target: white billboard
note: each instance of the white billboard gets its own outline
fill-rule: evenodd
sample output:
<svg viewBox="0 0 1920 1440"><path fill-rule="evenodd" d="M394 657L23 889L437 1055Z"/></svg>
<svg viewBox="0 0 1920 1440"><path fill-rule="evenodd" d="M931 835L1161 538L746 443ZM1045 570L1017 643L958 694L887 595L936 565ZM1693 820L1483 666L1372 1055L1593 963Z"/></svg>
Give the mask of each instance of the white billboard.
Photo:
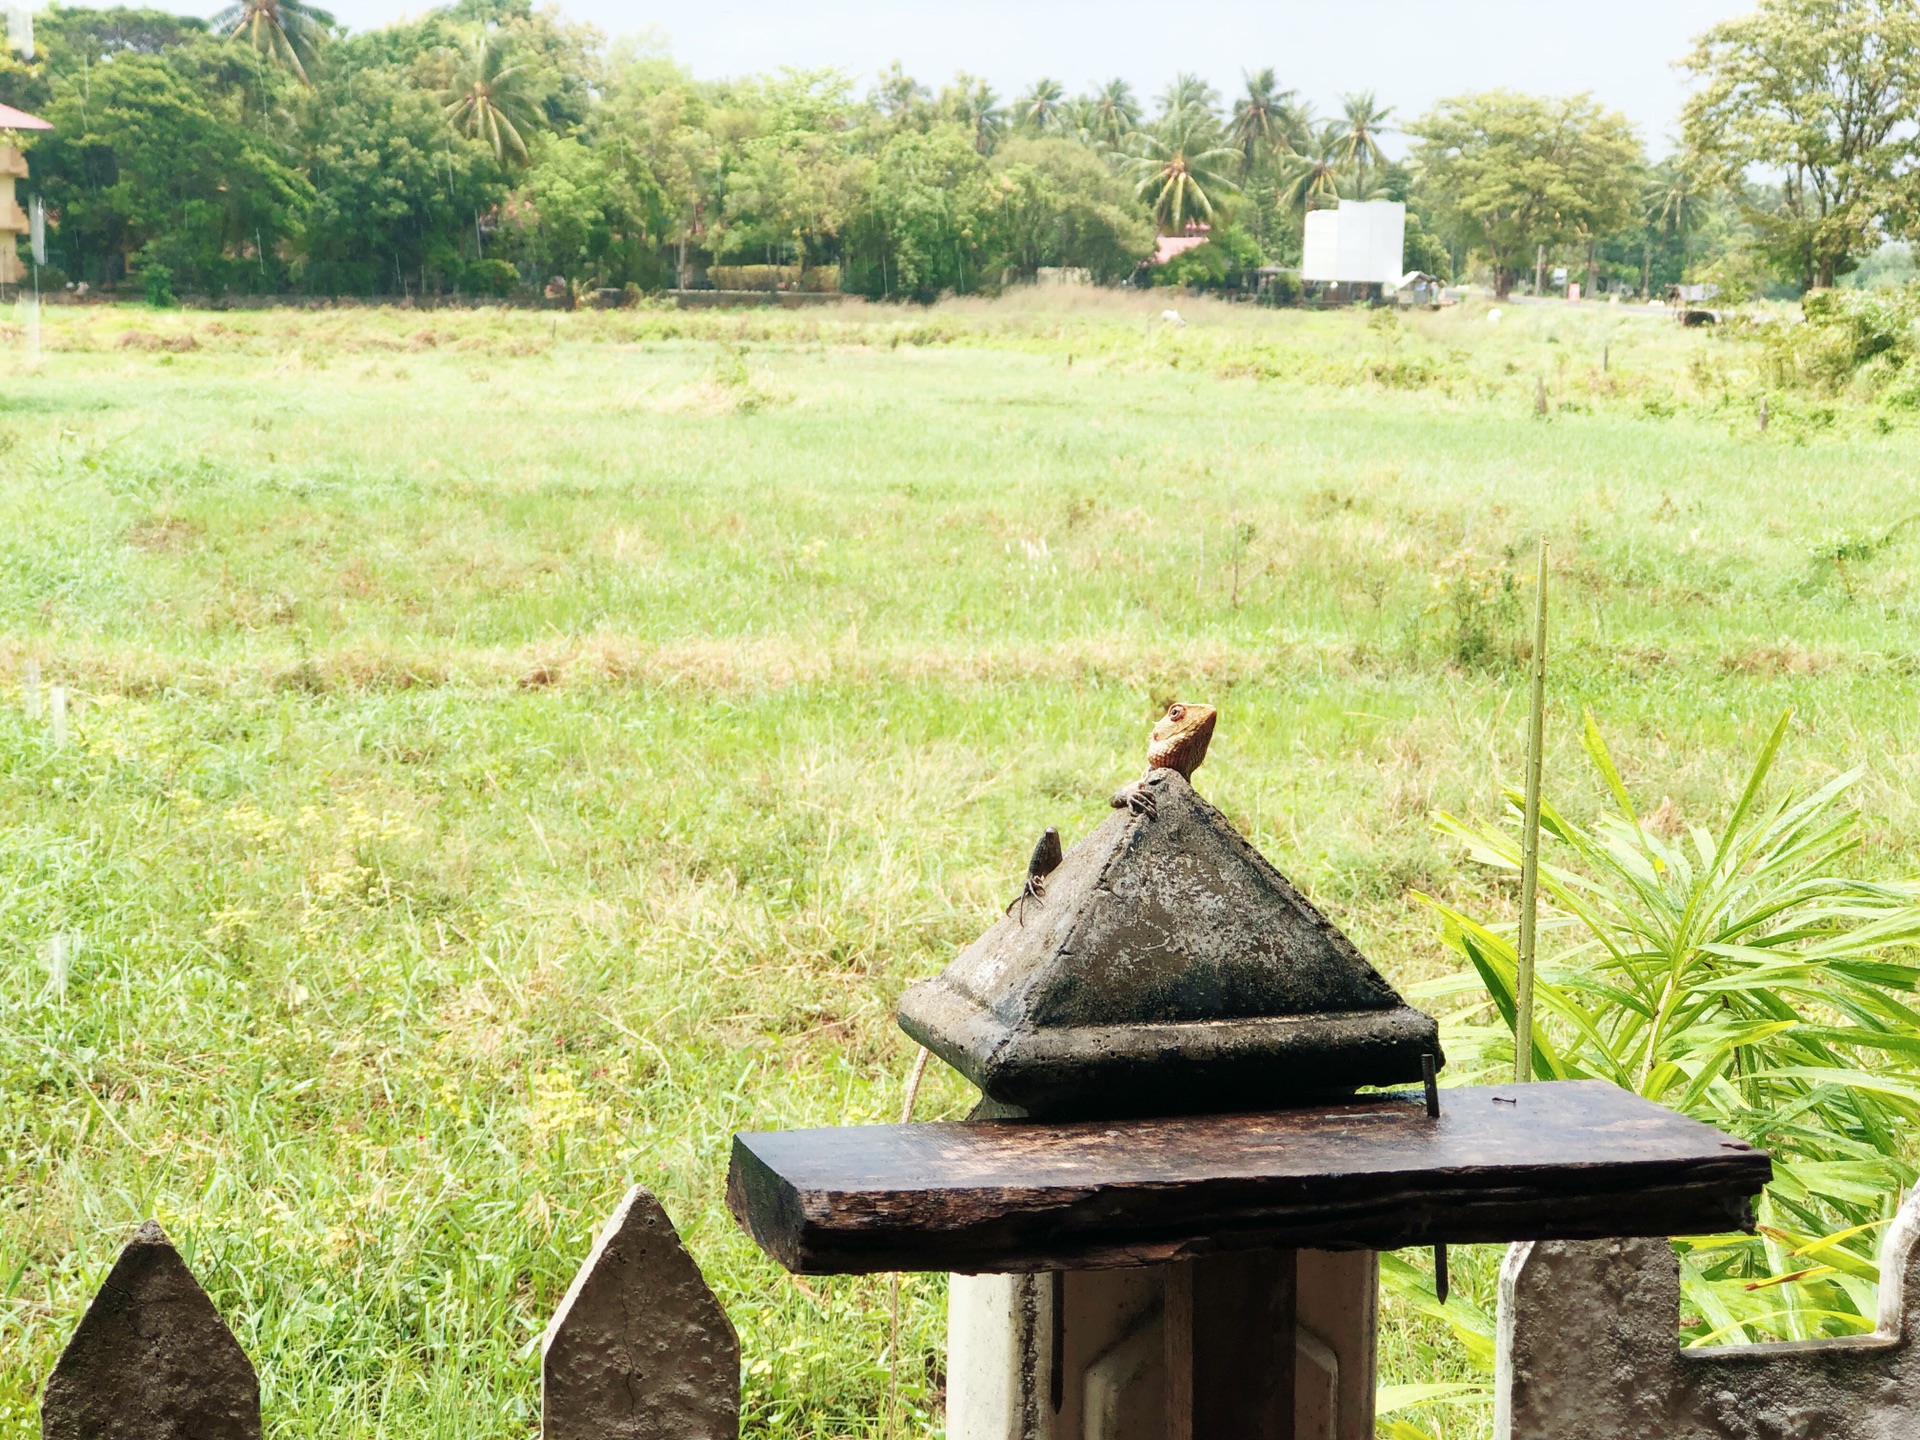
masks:
<svg viewBox="0 0 1920 1440"><path fill-rule="evenodd" d="M1337 210L1312 211L1306 215L1301 276L1307 281L1396 285L1404 272L1405 205L1399 201L1341 201Z"/></svg>

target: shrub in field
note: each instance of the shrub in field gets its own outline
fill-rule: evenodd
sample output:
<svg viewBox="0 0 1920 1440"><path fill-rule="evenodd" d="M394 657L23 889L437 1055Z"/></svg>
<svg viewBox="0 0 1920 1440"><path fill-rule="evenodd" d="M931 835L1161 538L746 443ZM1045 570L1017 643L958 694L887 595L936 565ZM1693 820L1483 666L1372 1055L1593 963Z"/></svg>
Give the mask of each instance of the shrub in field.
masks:
<svg viewBox="0 0 1920 1440"><path fill-rule="evenodd" d="M1767 365L1774 383L1790 388L1805 388L1832 395L1849 385L1858 376L1869 373L1876 391L1903 377L1920 346L1915 326L1920 319L1920 288L1908 286L1897 289L1824 291L1808 295L1802 304L1805 324L1769 326L1764 338Z"/></svg>
<svg viewBox="0 0 1920 1440"><path fill-rule="evenodd" d="M155 261L150 261L141 268L140 276L146 301L153 308L165 308L176 304L176 299L172 286L173 272L170 267Z"/></svg>
<svg viewBox="0 0 1920 1440"><path fill-rule="evenodd" d="M1512 662L1521 614L1521 591L1526 581L1509 564L1483 563L1471 551L1461 551L1445 560L1432 579L1435 597L1429 610L1445 619L1444 644L1448 660L1463 667L1495 667Z"/></svg>
<svg viewBox="0 0 1920 1440"><path fill-rule="evenodd" d="M709 277L717 288L724 290L793 290L830 293L839 291L839 267L834 265L816 266L806 269L791 265L748 264L744 265L715 265L709 268Z"/></svg>
<svg viewBox="0 0 1920 1440"><path fill-rule="evenodd" d="M1760 1232L1681 1241L1685 1336L1690 1343L1852 1335L1875 1325L1878 1235L1914 1174L1910 1128L1920 1112L1920 1016L1912 999L1920 978L1920 884L1859 879L1845 872L1854 818L1839 807L1858 770L1836 778L1810 795L1761 799L1791 717L1776 725L1730 814L1716 831L1681 822L1668 801L1649 817L1637 811L1591 716L1584 745L1615 807L1587 827L1542 804L1543 958L1538 977L1534 1069L1543 1079L1605 1078L1771 1150L1776 1177L1759 1204ZM1460 980L1420 990L1479 988L1498 1018L1480 1027L1486 1062L1510 1053L1517 955L1507 930L1423 896L1442 916L1445 942L1471 964ZM1516 875L1522 862L1518 828L1475 828L1444 814L1438 824L1482 864Z"/></svg>

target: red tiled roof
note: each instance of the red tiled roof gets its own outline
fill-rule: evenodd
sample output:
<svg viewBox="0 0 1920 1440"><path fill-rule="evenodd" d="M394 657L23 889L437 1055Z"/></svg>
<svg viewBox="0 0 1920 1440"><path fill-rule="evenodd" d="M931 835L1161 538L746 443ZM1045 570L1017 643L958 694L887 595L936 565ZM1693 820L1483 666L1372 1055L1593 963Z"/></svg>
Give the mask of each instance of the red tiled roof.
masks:
<svg viewBox="0 0 1920 1440"><path fill-rule="evenodd" d="M0 130L51 130L53 127L49 121L0 103Z"/></svg>
<svg viewBox="0 0 1920 1440"><path fill-rule="evenodd" d="M1206 244L1210 237L1205 234L1179 236L1163 236L1158 239L1151 263L1158 265L1163 264L1180 254Z"/></svg>

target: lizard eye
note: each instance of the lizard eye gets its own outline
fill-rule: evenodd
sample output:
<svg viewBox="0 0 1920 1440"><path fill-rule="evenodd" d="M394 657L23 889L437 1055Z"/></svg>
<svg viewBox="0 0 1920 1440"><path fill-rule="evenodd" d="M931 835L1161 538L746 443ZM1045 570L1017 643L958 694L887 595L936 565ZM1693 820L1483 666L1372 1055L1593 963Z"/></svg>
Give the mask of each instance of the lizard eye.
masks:
<svg viewBox="0 0 1920 1440"><path fill-rule="evenodd" d="M1177 703L1171 705L1167 713L1167 718L1177 721L1184 717L1184 707Z"/></svg>

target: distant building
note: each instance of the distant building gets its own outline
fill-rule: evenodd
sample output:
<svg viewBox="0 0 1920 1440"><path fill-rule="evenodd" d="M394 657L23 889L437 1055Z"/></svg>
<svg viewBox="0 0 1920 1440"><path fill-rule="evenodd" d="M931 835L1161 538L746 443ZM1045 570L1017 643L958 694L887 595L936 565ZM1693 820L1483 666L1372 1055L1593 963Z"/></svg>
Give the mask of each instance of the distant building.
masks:
<svg viewBox="0 0 1920 1440"><path fill-rule="evenodd" d="M1404 306L1422 306L1437 307L1444 302L1444 285L1436 276L1416 270L1407 272L1398 280L1394 298L1397 304Z"/></svg>
<svg viewBox="0 0 1920 1440"><path fill-rule="evenodd" d="M1158 237L1155 250L1149 264L1155 266L1164 264L1181 254L1206 244L1210 238L1210 227L1196 222L1188 222L1182 235Z"/></svg>
<svg viewBox="0 0 1920 1440"><path fill-rule="evenodd" d="M15 182L29 175L25 156L14 141L18 132L26 130L51 130L50 122L0 103L0 285L18 285L27 278L27 272L17 253L17 242L30 231L29 218L15 197Z"/></svg>
<svg viewBox="0 0 1920 1440"><path fill-rule="evenodd" d="M1354 298L1383 293L1396 287L1404 273L1405 205L1399 201L1340 201L1337 209L1310 211L1305 218L1301 279L1309 285L1350 291Z"/></svg>

